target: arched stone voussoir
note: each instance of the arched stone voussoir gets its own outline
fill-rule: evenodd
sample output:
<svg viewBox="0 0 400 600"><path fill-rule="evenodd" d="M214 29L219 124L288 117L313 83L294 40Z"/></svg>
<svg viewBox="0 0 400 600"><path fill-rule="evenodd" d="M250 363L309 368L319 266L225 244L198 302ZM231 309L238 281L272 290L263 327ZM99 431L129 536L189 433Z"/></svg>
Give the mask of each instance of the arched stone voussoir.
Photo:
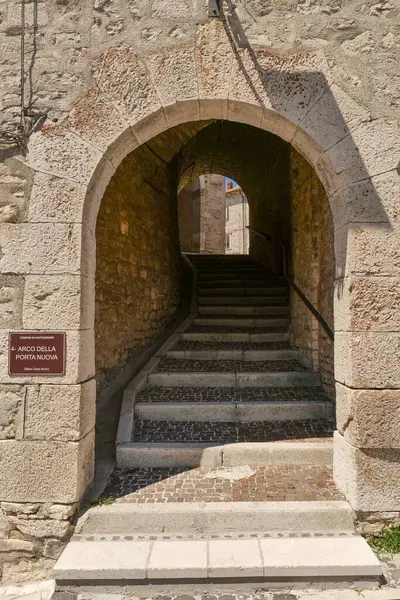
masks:
<svg viewBox="0 0 400 600"><path fill-rule="evenodd" d="M87 93L85 97L76 104L64 122L64 125L102 152L106 152L111 144L112 144L127 130L129 130L129 123L113 106L105 97L99 88L93 88Z"/></svg>
<svg viewBox="0 0 400 600"><path fill-rule="evenodd" d="M375 120L368 122L363 122L344 138L336 144L324 152L322 159L327 158L336 176L336 184L338 188L347 185L396 169L399 161L400 151L400 130L397 122L381 120Z"/></svg>
<svg viewBox="0 0 400 600"><path fill-rule="evenodd" d="M298 125L315 104L319 101L329 88L332 82L330 73L325 56L322 51L290 55L285 58L282 64L279 76L268 82L267 87L268 103L274 111L285 117L294 124Z"/></svg>
<svg viewBox="0 0 400 600"><path fill-rule="evenodd" d="M156 88L161 101L164 106L171 104L177 101L194 100L198 99L198 92L196 63L195 46L192 44L147 56L142 59L148 70Z"/></svg>
<svg viewBox="0 0 400 600"><path fill-rule="evenodd" d="M132 48L126 45L122 45L108 49L104 55L102 64L97 81L97 85L106 97L123 116L129 124L134 124L155 112L161 107L161 102L146 65L136 54Z"/></svg>
<svg viewBox="0 0 400 600"><path fill-rule="evenodd" d="M62 123L61 125L46 125L38 132L31 136L28 147L27 162L34 170L53 175L79 183L88 183L95 169L102 157L102 152L81 138Z"/></svg>
<svg viewBox="0 0 400 600"><path fill-rule="evenodd" d="M387 229L400 230L400 216L398 208L400 193L400 179L396 170L391 170L380 175L357 182L341 188L333 194L332 199L334 226L336 231L348 223L366 223L380 225Z"/></svg>
<svg viewBox="0 0 400 600"><path fill-rule="evenodd" d="M213 99L217 111L220 116L215 118L213 114L201 113L201 119L216 118L226 118L228 108L227 104L227 100L229 96L231 67L234 59L234 53L232 50L232 46L222 22L216 19L208 23L199 27L197 32L196 43L197 80L200 99Z"/></svg>
<svg viewBox="0 0 400 600"><path fill-rule="evenodd" d="M332 84L301 120L299 124L300 128L308 134L319 146L324 151L330 148L344 138L362 123L370 120L370 112L356 102L336 84Z"/></svg>
<svg viewBox="0 0 400 600"><path fill-rule="evenodd" d="M253 105L264 107L272 108L269 96L269 92L276 84L279 78L281 69L284 62L283 58L277 54L267 51L249 48L239 49L235 51L231 70L229 94L229 99L245 102L248 106Z"/></svg>
<svg viewBox="0 0 400 600"><path fill-rule="evenodd" d="M234 122L238 122L254 126L255 127L261 128L264 115L263 107L234 100L228 99L228 112L227 119Z"/></svg>

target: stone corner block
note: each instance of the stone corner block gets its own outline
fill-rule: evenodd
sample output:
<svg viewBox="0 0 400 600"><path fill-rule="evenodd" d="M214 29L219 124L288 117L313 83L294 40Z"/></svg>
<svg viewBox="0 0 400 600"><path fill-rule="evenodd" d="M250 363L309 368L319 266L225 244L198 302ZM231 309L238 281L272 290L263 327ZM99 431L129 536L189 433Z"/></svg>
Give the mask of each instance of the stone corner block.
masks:
<svg viewBox="0 0 400 600"><path fill-rule="evenodd" d="M348 443L340 433L336 432L334 436L334 453L333 470L334 480L339 489L345 496L354 510L362 512L400 511L400 450L387 448L373 449L358 449Z"/></svg>
<svg viewBox="0 0 400 600"><path fill-rule="evenodd" d="M95 422L95 406L96 384L94 379L79 385L46 385L28 386L26 395L25 414L24 439L37 440L72 441L78 441L93 429Z"/></svg>
<svg viewBox="0 0 400 600"><path fill-rule="evenodd" d="M400 430L399 426L400 404L400 390L358 390L349 388L340 384L336 384L337 426L340 433L348 443L357 448L400 448Z"/></svg>
<svg viewBox="0 0 400 600"><path fill-rule="evenodd" d="M32 441L21 440L17 441L9 440L0 441L0 500L14 502L47 502L70 503L77 501L82 497L92 480L94 469L94 429L79 442Z"/></svg>
<svg viewBox="0 0 400 600"><path fill-rule="evenodd" d="M400 359L400 332L337 332L335 336L335 373L337 381L349 387L358 388L400 388L400 371L398 367Z"/></svg>

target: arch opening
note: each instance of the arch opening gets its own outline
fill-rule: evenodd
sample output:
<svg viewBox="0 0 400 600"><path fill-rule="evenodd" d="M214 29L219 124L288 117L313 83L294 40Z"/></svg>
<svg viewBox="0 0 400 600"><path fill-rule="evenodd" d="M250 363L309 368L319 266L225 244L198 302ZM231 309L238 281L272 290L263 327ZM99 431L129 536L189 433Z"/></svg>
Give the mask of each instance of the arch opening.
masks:
<svg viewBox="0 0 400 600"><path fill-rule="evenodd" d="M193 251L225 253L225 230L216 222L225 220L225 208L221 203L217 219L211 215L217 241L207 249L201 235L199 198L205 175L230 178L239 182L249 205L249 254L271 273L280 276L283 272L282 245L286 247L288 273L333 329L333 305L334 259L332 214L323 187L313 168L291 145L275 135L249 125L219 120L186 123L167 130L143 144L126 156L117 169L104 194L97 219L96 319L95 326L97 379L100 389L130 361L157 339L174 319L181 305L185 273L181 258L182 242L182 222L186 223ZM314 318L298 297L291 294L291 334L293 343L298 347L307 366L321 372L326 390L333 399L334 389L332 344ZM191 206L193 221L189 226L187 215L179 218L179 202L188 190L199 199Z"/></svg>

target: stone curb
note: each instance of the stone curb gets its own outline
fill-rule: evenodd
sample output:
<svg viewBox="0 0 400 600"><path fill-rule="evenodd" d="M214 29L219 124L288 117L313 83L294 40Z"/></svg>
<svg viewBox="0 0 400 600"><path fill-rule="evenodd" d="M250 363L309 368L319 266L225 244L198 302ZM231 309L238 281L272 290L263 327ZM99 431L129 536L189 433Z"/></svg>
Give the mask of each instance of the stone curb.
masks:
<svg viewBox="0 0 400 600"><path fill-rule="evenodd" d="M148 384L152 386L165 387L235 387L239 388L248 387L302 387L321 386L321 379L319 374L307 371L269 372L262 373L244 372L237 373L217 372L156 372L152 371L147 373L147 378ZM157 365L151 365L152 370Z"/></svg>
<svg viewBox="0 0 400 600"><path fill-rule="evenodd" d="M79 534L122 534L133 533L158 534L162 533L220 534L234 532L236 536L243 532L264 532L280 534L286 531L292 534L298 532L325 532L352 533L354 528L352 509L346 501L290 501L280 502L272 501L270 502L203 502L179 503L174 502L145 504L137 503L119 503L90 509L88 516L79 529Z"/></svg>
<svg viewBox="0 0 400 600"><path fill-rule="evenodd" d="M256 361L295 360L300 358L297 350L288 349L276 350L214 350L210 349L206 350L172 350L167 351L166 356L170 358L183 359L208 360L227 360Z"/></svg>
<svg viewBox="0 0 400 600"><path fill-rule="evenodd" d="M218 446L199 443L149 443L131 442L117 445L116 460L117 467L122 469L152 467L187 467L210 466L237 466L253 464L260 466L283 465L328 465L332 463L333 457L333 445L331 440L322 442L289 442L237 443Z"/></svg>
<svg viewBox="0 0 400 600"><path fill-rule="evenodd" d="M135 416L141 420L151 420L179 422L177 421L242 422L271 421L321 419L330 418L329 403L325 400L306 401L294 400L295 401L237 402L209 402L205 403L193 402L159 402L153 403L147 402L135 404Z"/></svg>
<svg viewBox="0 0 400 600"><path fill-rule="evenodd" d="M197 332L185 332L180 339L188 341L199 341L222 342L278 342L282 341L285 342L290 340L289 333L263 333L251 334L243 332L229 333L198 332Z"/></svg>

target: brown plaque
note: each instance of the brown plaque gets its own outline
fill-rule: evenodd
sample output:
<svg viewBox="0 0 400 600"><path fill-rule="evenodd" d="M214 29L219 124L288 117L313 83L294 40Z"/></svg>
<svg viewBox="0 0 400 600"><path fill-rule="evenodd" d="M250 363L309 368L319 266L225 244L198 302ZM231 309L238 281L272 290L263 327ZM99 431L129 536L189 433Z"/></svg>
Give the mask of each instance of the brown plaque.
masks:
<svg viewBox="0 0 400 600"><path fill-rule="evenodd" d="M21 332L17 333L9 333L9 375L16 375L41 376L52 375L65 375L65 362L66 334L57 332Z"/></svg>

